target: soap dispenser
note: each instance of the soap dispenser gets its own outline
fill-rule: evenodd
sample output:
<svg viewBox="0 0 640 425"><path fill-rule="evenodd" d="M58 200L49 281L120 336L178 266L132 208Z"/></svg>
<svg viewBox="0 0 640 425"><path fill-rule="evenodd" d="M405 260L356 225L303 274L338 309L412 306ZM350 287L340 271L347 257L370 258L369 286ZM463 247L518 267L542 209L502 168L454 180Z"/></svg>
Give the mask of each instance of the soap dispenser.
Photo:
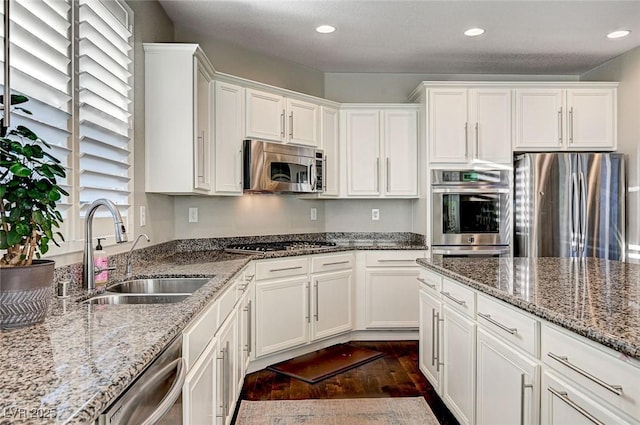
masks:
<svg viewBox="0 0 640 425"><path fill-rule="evenodd" d="M97 238L97 244L94 251L94 264L95 268L104 270L95 275L95 283L96 289L100 290L104 288L108 280L108 271L106 270L108 266L108 258L106 253L101 244L101 241L106 239L104 238Z"/></svg>

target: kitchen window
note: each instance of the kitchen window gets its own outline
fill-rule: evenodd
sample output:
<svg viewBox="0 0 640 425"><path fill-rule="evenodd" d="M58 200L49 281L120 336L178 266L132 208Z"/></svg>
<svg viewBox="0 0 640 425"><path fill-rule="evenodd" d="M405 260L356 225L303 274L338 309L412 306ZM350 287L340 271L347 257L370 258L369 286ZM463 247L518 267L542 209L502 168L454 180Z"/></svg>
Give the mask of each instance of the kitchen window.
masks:
<svg viewBox="0 0 640 425"><path fill-rule="evenodd" d="M132 165L133 37L133 13L123 0L12 0L10 5L11 71L11 85L13 93L22 93L31 100L24 106L33 112L33 117L15 110L11 125L24 124L53 146L53 154L61 160L67 171L67 179L60 184L70 195L59 201L59 208L64 218L61 231L66 240L61 249L52 248L52 254L82 250L83 221L88 205L98 198L108 198L117 204L128 228L130 223L128 210L132 202L133 173ZM100 209L95 217L93 234L97 236L112 236L113 228L111 220ZM4 5L0 3L0 10L4 15Z"/></svg>

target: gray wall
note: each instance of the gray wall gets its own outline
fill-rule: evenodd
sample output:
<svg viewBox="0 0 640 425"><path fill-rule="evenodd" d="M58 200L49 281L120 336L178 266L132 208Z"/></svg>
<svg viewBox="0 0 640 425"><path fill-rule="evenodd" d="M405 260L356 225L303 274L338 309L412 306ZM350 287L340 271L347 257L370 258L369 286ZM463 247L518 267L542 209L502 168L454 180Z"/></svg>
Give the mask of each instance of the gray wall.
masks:
<svg viewBox="0 0 640 425"><path fill-rule="evenodd" d="M188 28L176 26L174 34L175 42L190 42L199 44L217 71L295 91L323 98L324 92L324 74L320 71L292 62L274 58L215 39Z"/></svg>
<svg viewBox="0 0 640 425"><path fill-rule="evenodd" d="M620 82L618 89L618 151L626 154L627 162L628 194L627 199L627 238L629 245L630 262L640 262L640 125L640 47L639 47L616 58L581 76L582 81L616 81Z"/></svg>
<svg viewBox="0 0 640 425"><path fill-rule="evenodd" d="M356 200L325 200L325 227L327 232L410 232L414 231L413 226L412 200L402 200L384 199L378 200L368 199ZM380 221L371 221L371 212L374 208L380 210Z"/></svg>

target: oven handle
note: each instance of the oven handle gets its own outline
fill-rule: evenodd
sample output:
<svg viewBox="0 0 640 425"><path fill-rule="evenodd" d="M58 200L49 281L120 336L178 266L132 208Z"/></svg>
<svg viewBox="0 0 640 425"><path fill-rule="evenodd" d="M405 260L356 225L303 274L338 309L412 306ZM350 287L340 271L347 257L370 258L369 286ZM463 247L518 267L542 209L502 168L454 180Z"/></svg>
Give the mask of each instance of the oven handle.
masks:
<svg viewBox="0 0 640 425"><path fill-rule="evenodd" d="M155 384L158 380L163 379L171 370L176 369L176 378L172 386L163 398L158 406L141 425L152 425L157 423L173 406L182 393L182 388L186 378L186 367L184 358L180 358L175 360L160 371L158 373L155 378L149 381L149 385ZM140 390L143 395L146 391L144 386Z"/></svg>
<svg viewBox="0 0 640 425"><path fill-rule="evenodd" d="M509 248L495 249L483 249L467 250L439 248L432 248L432 253L440 255L496 255L509 254Z"/></svg>
<svg viewBox="0 0 640 425"><path fill-rule="evenodd" d="M432 193L443 193L476 194L485 194L489 193L492 194L497 193L502 194L506 194L510 193L510 189L505 187L486 186L468 187L444 187L432 186Z"/></svg>

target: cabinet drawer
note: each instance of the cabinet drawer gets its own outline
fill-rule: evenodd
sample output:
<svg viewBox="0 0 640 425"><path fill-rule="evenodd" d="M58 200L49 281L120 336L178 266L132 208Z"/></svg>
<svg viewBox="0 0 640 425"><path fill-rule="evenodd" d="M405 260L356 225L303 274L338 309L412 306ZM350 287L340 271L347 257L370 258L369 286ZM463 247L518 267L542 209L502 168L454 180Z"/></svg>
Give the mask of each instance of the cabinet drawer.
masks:
<svg viewBox="0 0 640 425"><path fill-rule="evenodd" d="M219 304L217 299L208 305L205 309L183 332L183 357L185 358L187 371L193 366L208 344L213 338L218 325L218 310Z"/></svg>
<svg viewBox="0 0 640 425"><path fill-rule="evenodd" d="M440 292L442 288L442 277L436 273L430 271L425 269L421 269L420 274L417 279L420 284L420 288L426 292L439 298L440 298Z"/></svg>
<svg viewBox="0 0 640 425"><path fill-rule="evenodd" d="M308 274L309 270L309 264L308 257L299 257L293 259L268 261L258 262L256 265L256 280L263 280Z"/></svg>
<svg viewBox="0 0 640 425"><path fill-rule="evenodd" d="M232 310L237 300L242 293L238 291L238 287L243 280L237 277L236 280L226 288L224 289L224 293L218 298L218 302L219 306L218 311L218 326L222 325L225 320Z"/></svg>
<svg viewBox="0 0 640 425"><path fill-rule="evenodd" d="M445 303L452 306L458 311L471 317L473 317L475 313L475 292L473 290L446 278L442 278L442 289L440 292Z"/></svg>
<svg viewBox="0 0 640 425"><path fill-rule="evenodd" d="M523 313L501 302L479 294L477 296L477 322L482 326L505 339L510 343L519 347L533 356L538 357L539 337L539 322Z"/></svg>
<svg viewBox="0 0 640 425"><path fill-rule="evenodd" d="M343 254L326 256L314 257L311 260L312 263L311 268L312 273L317 273L337 270L352 269L355 262L353 253L349 253L347 254Z"/></svg>
<svg viewBox="0 0 640 425"><path fill-rule="evenodd" d="M600 399L607 402L634 417L640 418L640 364L615 351L571 333L555 327L544 325L541 334L542 362L579 384Z"/></svg>
<svg viewBox="0 0 640 425"><path fill-rule="evenodd" d="M413 266L417 267L416 259L425 257L423 251L390 251L378 251L366 253L366 267L400 267Z"/></svg>

